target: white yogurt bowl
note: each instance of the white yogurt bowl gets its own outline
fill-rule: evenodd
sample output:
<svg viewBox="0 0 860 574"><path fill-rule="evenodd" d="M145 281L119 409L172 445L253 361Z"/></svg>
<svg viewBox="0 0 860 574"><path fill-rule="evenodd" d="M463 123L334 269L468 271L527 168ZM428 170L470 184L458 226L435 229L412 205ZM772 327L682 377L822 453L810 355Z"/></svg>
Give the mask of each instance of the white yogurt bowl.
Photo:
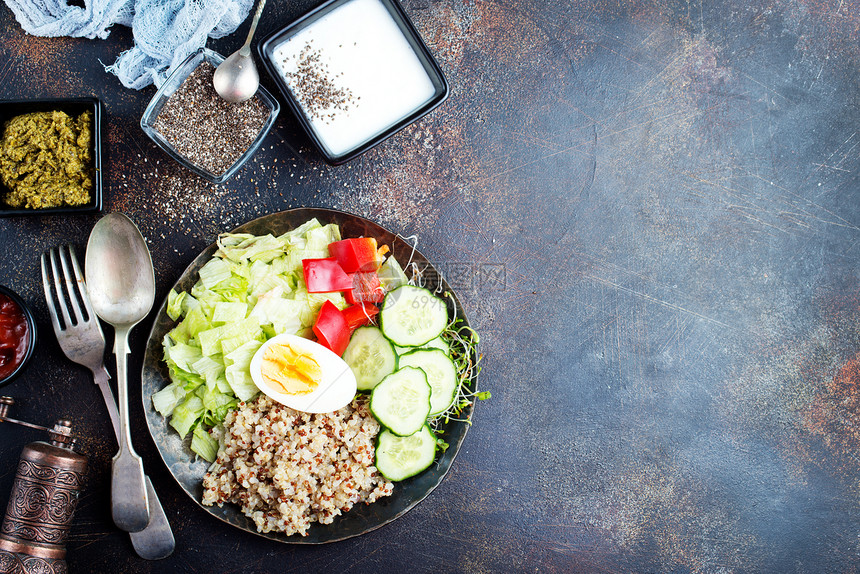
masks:
<svg viewBox="0 0 860 574"><path fill-rule="evenodd" d="M278 85L308 135L328 162L337 165L353 159L431 111L446 99L449 89L443 74L412 24L396 0L330 0L295 22L271 35L257 46L261 60Z"/></svg>

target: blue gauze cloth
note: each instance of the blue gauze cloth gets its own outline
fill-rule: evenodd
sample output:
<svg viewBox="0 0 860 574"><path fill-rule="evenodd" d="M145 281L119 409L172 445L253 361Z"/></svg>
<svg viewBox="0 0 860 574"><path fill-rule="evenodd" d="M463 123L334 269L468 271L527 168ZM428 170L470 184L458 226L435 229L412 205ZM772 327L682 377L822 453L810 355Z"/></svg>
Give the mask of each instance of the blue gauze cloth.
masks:
<svg viewBox="0 0 860 574"><path fill-rule="evenodd" d="M134 38L134 46L120 55L114 64L106 66L106 70L116 75L124 86L138 90L153 83L159 87L174 68L189 55L205 44L208 37L219 38L234 32L249 14L253 0L84 0L85 7L69 5L66 0L5 0L24 30L31 35L51 37L67 36L105 39L109 34L109 28L115 24L131 26Z"/></svg>

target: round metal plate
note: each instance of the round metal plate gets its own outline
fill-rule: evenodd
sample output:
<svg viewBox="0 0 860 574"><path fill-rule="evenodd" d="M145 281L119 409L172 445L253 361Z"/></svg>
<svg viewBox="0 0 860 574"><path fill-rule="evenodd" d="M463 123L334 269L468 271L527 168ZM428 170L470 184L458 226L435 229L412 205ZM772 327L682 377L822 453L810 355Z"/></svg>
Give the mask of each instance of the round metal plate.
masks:
<svg viewBox="0 0 860 574"><path fill-rule="evenodd" d="M391 522L414 507L438 486L450 468L470 425L452 421L442 427L444 440L450 445L429 470L395 485L393 494L370 505L359 504L329 525L312 524L305 537L298 535L287 536L281 533L258 533L254 523L242 514L238 506L226 503L222 508L202 505L202 478L208 467L207 461L197 459L189 447L191 439L183 441L152 405L151 396L169 383L167 369L163 361L162 339L176 324L166 315L166 299L160 307L148 339L142 371L142 399L149 430L163 460L184 491L206 512L238 528L282 543L318 544L338 541L363 534ZM448 300L449 312L463 319L464 326L468 324L461 305L442 275L423 255L400 237L372 222L358 216L330 209L300 208L264 216L234 229L232 233L271 234L276 236L295 228L314 217L324 224L331 223L339 224L343 238L364 236L376 238L380 245L387 244L401 264L411 260L421 270L427 286L433 288L439 285L451 294ZM174 286L177 292L190 290L198 279L198 270L217 252L217 244L212 244L191 263ZM471 415L471 406L463 415Z"/></svg>

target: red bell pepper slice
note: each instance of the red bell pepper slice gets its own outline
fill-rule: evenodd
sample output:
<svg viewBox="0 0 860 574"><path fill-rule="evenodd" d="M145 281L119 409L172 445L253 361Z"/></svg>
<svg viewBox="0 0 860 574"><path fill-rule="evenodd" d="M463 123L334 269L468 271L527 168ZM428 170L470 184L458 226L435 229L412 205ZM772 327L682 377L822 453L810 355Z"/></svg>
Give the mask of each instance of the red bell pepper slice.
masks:
<svg viewBox="0 0 860 574"><path fill-rule="evenodd" d="M376 272L358 272L353 275L353 289L344 292L347 303L354 305L363 302L379 303L383 301L386 293L382 287Z"/></svg>
<svg viewBox="0 0 860 574"><path fill-rule="evenodd" d="M348 323L342 312L332 302L327 300L322 306L313 328L319 342L339 356L342 356L348 345L351 333Z"/></svg>
<svg viewBox="0 0 860 574"><path fill-rule="evenodd" d="M353 288L353 280L342 268L338 263L336 259L332 258L316 259L306 259L302 260L305 281L309 293L319 293L349 290Z"/></svg>
<svg viewBox="0 0 860 574"><path fill-rule="evenodd" d="M356 304L346 308L342 312L351 331L353 331L359 327L367 325L371 323L371 319L378 314L379 310L376 306L371 303L363 302L365 303Z"/></svg>
<svg viewBox="0 0 860 574"><path fill-rule="evenodd" d="M354 273L360 271L368 272L377 270L381 263L380 257L377 251L377 243L375 238L351 238L336 242L333 242L328 245L329 252L338 262L346 273Z"/></svg>

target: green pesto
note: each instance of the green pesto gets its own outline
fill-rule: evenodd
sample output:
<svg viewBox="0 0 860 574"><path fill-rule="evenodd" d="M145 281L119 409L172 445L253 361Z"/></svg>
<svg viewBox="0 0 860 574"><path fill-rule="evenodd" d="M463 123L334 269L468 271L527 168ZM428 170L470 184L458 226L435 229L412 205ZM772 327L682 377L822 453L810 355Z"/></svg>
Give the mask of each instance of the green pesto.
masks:
<svg viewBox="0 0 860 574"><path fill-rule="evenodd" d="M8 190L2 199L6 205L14 208L37 209L66 206L80 206L89 203L94 186L94 179L91 143L93 118L92 112L86 111L74 119L60 110L19 115L4 123L2 138L0 142L0 180Z"/></svg>

